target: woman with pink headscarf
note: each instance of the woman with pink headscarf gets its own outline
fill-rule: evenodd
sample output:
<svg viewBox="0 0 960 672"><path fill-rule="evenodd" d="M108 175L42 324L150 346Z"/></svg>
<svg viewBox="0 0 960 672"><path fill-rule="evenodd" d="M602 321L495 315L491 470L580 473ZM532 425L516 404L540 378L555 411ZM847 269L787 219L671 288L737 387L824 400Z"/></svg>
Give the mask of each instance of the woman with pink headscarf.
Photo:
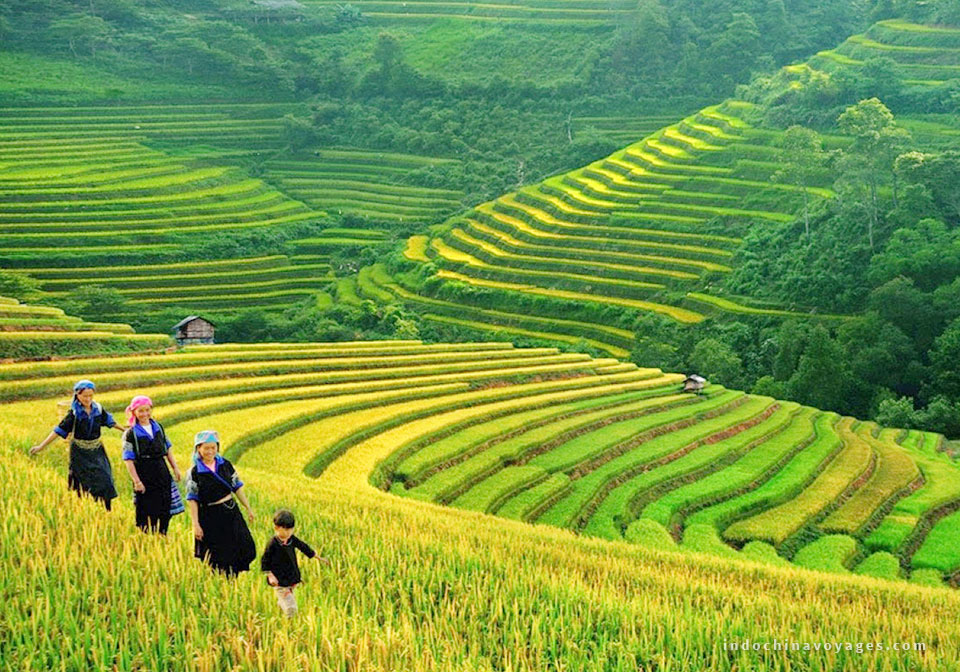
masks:
<svg viewBox="0 0 960 672"><path fill-rule="evenodd" d="M169 522L174 512L183 512L183 507L175 481L180 481L181 474L162 426L152 418L152 402L148 396L135 396L126 410L128 427L123 437L123 459L133 482L136 523L143 531L155 531L166 535ZM173 479L166 463L173 469Z"/></svg>

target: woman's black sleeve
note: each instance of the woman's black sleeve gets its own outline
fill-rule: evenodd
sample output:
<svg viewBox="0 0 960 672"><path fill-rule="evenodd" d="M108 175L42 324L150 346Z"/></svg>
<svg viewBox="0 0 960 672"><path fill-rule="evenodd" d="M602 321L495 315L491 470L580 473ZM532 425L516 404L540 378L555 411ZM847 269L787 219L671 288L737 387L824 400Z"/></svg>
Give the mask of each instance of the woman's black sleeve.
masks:
<svg viewBox="0 0 960 672"><path fill-rule="evenodd" d="M65 439L74 428L75 423L73 410L71 408L53 431L60 437Z"/></svg>

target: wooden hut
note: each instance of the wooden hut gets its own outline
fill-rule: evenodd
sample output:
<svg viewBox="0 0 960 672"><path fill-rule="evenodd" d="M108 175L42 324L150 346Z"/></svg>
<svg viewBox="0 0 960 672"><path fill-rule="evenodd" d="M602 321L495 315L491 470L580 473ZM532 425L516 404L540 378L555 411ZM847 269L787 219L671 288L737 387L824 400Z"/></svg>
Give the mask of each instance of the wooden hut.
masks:
<svg viewBox="0 0 960 672"><path fill-rule="evenodd" d="M692 392L699 394L703 390L706 383L706 379L696 374L690 374L684 381L683 392Z"/></svg>
<svg viewBox="0 0 960 672"><path fill-rule="evenodd" d="M211 322L199 316L193 315L182 320L173 327L174 337L179 345L200 344L214 344L215 325Z"/></svg>

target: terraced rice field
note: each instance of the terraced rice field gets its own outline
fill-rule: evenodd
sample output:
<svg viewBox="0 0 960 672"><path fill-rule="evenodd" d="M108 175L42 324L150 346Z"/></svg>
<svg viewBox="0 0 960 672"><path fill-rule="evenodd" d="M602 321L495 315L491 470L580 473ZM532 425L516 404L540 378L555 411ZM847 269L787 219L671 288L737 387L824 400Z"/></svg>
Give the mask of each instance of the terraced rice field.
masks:
<svg viewBox="0 0 960 672"><path fill-rule="evenodd" d="M53 355L77 356L97 352L110 352L125 353L149 350L158 350L171 346L172 342L169 337L161 334L136 334L128 324L91 322L67 314L61 309L48 306L24 304L12 298L0 297L0 360L47 357Z"/></svg>
<svg viewBox="0 0 960 672"><path fill-rule="evenodd" d="M618 358L627 358L634 338L633 333L626 329L575 320L524 314L496 309L473 307L460 302L453 302L422 296L407 290L393 279L381 263L361 270L357 278L358 290L366 298L376 301L389 303L394 301L408 304L415 308L425 321L463 327L467 329L498 333L514 338L538 339L547 342L562 342L572 344L584 344ZM408 256L414 254L408 245Z"/></svg>
<svg viewBox="0 0 960 672"><path fill-rule="evenodd" d="M5 266L34 266L38 257L53 265L65 257L97 256L104 247L112 258L175 256L174 244L194 243L213 233L248 230L322 219L321 214L225 164L209 165L143 145L152 139L178 144L204 139L214 143L225 137L236 142L257 139L269 141L270 134L260 126L264 123L276 125L275 120L239 120L251 126L248 135L219 117L195 122L187 109L158 107L155 111L144 108L72 108L68 110L0 110L0 221L4 225L0 241L0 256Z"/></svg>
<svg viewBox="0 0 960 672"><path fill-rule="evenodd" d="M865 34L852 36L836 49L821 52L809 63L812 67L828 71L846 67L860 68L870 58L885 57L895 61L897 72L906 84L917 86L939 86L960 77L960 28L926 26L895 19L877 22Z"/></svg>
<svg viewBox="0 0 960 672"><path fill-rule="evenodd" d="M287 303L316 293L332 280L331 268L322 255L298 254L236 259L191 261L211 236L320 223L327 216L230 166L232 156L279 148L282 105L151 106L104 108L10 108L0 110L0 267L37 278L43 291L53 299L92 282L117 289L135 310L176 305L189 310Z"/></svg>
<svg viewBox="0 0 960 672"><path fill-rule="evenodd" d="M702 396L680 394L676 377L656 374L636 390L552 402L496 405L480 416L473 409L411 422L401 444L378 468L373 481L394 494L572 530L586 535L662 548L664 540L678 551L709 553L779 565L792 563L815 569L901 578L929 581L935 569L942 580L960 571L960 553L949 539L955 531L960 494L955 488L959 468L940 452L916 447L917 440L935 441L937 436L888 430L806 407L711 386ZM903 511L915 510L917 500L929 502L933 492L939 507L925 506L898 540L880 546L879 525L905 524ZM926 468L928 464L942 465L940 472Z"/></svg>
<svg viewBox="0 0 960 672"><path fill-rule="evenodd" d="M265 165L265 178L286 193L318 209L337 214L350 214L391 222L431 222L439 220L461 209L464 195L461 191L421 187L403 183L412 171L436 165L458 163L453 159L433 158L414 155L355 150L321 149L305 157L270 160Z"/></svg>
<svg viewBox="0 0 960 672"><path fill-rule="evenodd" d="M240 104L232 105L194 105L0 109L0 267L33 276L52 299L92 281L117 289L133 308L178 306L188 310L235 308L288 303L319 292L333 280L330 256L387 242L382 227L344 228L324 226L328 213L360 215L379 221L434 221L461 209L462 192L422 188L402 183L411 172L452 160L348 150L318 150L305 158L265 162L259 180L232 166L236 159L282 149L282 115L294 109L283 104ZM212 236L315 225L315 233L291 241L287 255L210 261L199 250Z"/></svg>
<svg viewBox="0 0 960 672"><path fill-rule="evenodd" d="M589 128L595 130L601 135L623 146L637 142L661 129L674 123L679 115L662 115L617 116L605 117L594 116L590 117L573 117L572 122L573 132L582 131Z"/></svg>
<svg viewBox="0 0 960 672"><path fill-rule="evenodd" d="M599 27L608 26L635 10L635 4L621 0L602 2L595 0L526 0L521 4L488 4L447 0L421 0L409 2L401 0L358 0L354 5L361 10L363 15L373 20L394 24L398 21L435 21L439 19L469 21ZM309 5L336 6L329 0L308 0Z"/></svg>
<svg viewBox="0 0 960 672"><path fill-rule="evenodd" d="M511 305L524 302L518 295L546 297L570 307L549 313L533 311L508 319L476 312L477 306L465 306L459 315L447 306L442 320L481 330L511 328L528 332L580 335L606 344L608 353L627 346L622 339L596 339L597 329L612 326L597 321L577 334L546 324L576 310L575 304L597 304L665 315L683 323L696 323L715 312L741 312L783 316L800 315L792 311L753 307L696 288L719 282L731 270L744 230L767 223L791 221L802 196L799 188L770 180L777 169L776 132L753 128L748 120L756 111L750 104L735 101L708 108L660 130L610 156L580 169L506 195L449 220L441 230L429 236L418 235L409 239L404 255L410 261L435 264L439 277L480 288L493 288L512 296ZM823 185L808 188L814 198L832 198L832 192ZM403 297L408 303L429 303L408 294ZM615 126L615 121L593 120Z"/></svg>
<svg viewBox="0 0 960 672"><path fill-rule="evenodd" d="M849 571L861 548L853 535L825 534L797 551L793 567L770 546L756 541L738 551L722 542L712 524L687 525L682 544L660 523L716 502L724 504L753 484L786 481L830 458L847 427L881 458L894 447L939 461L933 436L884 430L878 434L816 410L713 387L700 397L678 394L680 376L552 349L518 349L506 343L454 344L386 342L194 346L172 354L14 363L0 368L0 482L19 495L0 500L4 528L4 662L20 670L38 667L192 669L308 667L312 669L420 669L425 658L445 662L428 669L549 669L558 659L579 669L631 670L654 662L661 668L750 669L757 657L751 652L717 654L717 642L777 636L765 622L788 629L798 641L855 640L865 631L885 642L925 642L928 651L886 654L778 652L769 669L860 669L864 663L893 670L944 669L956 650L951 628L960 607L954 593L869 577L897 578L903 568L891 552L874 552ZM97 381L99 401L116 415L134 393L150 394L182 466L190 463L192 437L198 429L216 428L245 483L257 515L249 522L259 548L270 533L269 512L291 506L298 517L297 533L330 558L332 567L305 566L300 617L291 629L256 572L225 582L192 558L192 541L185 516L175 518L168 539L142 535L134 529L129 482L118 462L113 465L121 495L110 515L66 491L66 454L55 446L31 461L23 452L59 419L58 405L80 375ZM929 568L912 571L912 579L941 584L944 571ZM221 604L219 619L207 619L196 608L197 602ZM567 521L583 535L521 521ZM185 625L180 639L155 626L167 618ZM589 537L596 529L622 530L618 543ZM118 437L105 437L109 456L119 458ZM733 599L748 601L717 622ZM798 566L834 572L828 581ZM936 549L944 559L956 553L947 542Z"/></svg>
<svg viewBox="0 0 960 672"><path fill-rule="evenodd" d="M152 397L174 443L183 447L199 428L218 427L228 456L244 468L271 470L282 452L285 472L374 486L397 496L572 530L584 536L783 566L790 563L820 570L929 581L953 579L960 568L960 549L955 545L958 467L939 451L938 435L882 429L798 405L711 386L701 396L680 393L682 376L550 348L516 348L506 342L425 345L412 341L194 346L175 354L9 364L2 369L4 417L26 428L54 423L57 403L81 371L98 384L98 399L109 409L123 406L134 389Z"/></svg>

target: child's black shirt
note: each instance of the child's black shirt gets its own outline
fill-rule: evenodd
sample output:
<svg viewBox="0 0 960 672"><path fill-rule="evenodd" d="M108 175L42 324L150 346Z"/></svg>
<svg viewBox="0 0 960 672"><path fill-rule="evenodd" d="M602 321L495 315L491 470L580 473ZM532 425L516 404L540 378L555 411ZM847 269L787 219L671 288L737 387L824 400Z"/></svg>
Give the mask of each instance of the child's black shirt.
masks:
<svg viewBox="0 0 960 672"><path fill-rule="evenodd" d="M295 549L298 549L309 558L313 558L316 554L314 550L293 534L284 545L275 535L269 540L261 559L261 570L272 572L277 579L279 586L288 587L301 582L301 577L296 556Z"/></svg>

